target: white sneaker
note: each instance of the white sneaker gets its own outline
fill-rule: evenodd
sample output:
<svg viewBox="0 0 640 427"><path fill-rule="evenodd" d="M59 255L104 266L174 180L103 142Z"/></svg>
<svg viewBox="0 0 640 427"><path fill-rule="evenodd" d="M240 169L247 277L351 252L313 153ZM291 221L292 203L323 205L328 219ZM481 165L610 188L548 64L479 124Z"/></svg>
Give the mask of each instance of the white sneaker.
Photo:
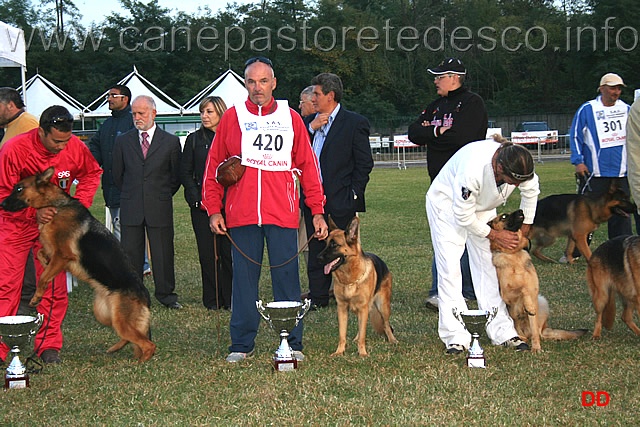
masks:
<svg viewBox="0 0 640 427"><path fill-rule="evenodd" d="M253 349L252 351L248 353L236 352L232 352L225 358L226 362L232 363L236 363L244 360L253 356L254 353Z"/></svg>
<svg viewBox="0 0 640 427"><path fill-rule="evenodd" d="M304 361L305 357L302 351L292 350L292 354L293 358L300 362L303 361Z"/></svg>
<svg viewBox="0 0 640 427"><path fill-rule="evenodd" d="M425 301L425 304L426 308L427 308L434 311L438 311L438 295L428 297Z"/></svg>
<svg viewBox="0 0 640 427"><path fill-rule="evenodd" d="M563 255L559 260L558 262L562 264L566 264L568 263L568 259L567 259L566 255Z"/></svg>

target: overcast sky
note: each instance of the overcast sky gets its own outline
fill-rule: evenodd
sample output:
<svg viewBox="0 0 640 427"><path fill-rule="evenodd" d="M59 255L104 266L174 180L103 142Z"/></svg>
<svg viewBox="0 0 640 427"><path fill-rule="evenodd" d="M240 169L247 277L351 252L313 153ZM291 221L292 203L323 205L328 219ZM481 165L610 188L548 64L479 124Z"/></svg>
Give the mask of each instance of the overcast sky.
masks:
<svg viewBox="0 0 640 427"><path fill-rule="evenodd" d="M82 21L83 25L88 26L92 22L98 23L102 21L113 12L124 14L125 11L117 0L74 0L74 3L78 8L83 17ZM203 8L206 4L214 12L219 9L225 7L227 3L232 3L236 2L240 4L254 2L251 0L158 0L160 6L171 9L173 15L178 11L182 11L191 14L196 13L199 6ZM143 1L143 3L148 3L148 1Z"/></svg>

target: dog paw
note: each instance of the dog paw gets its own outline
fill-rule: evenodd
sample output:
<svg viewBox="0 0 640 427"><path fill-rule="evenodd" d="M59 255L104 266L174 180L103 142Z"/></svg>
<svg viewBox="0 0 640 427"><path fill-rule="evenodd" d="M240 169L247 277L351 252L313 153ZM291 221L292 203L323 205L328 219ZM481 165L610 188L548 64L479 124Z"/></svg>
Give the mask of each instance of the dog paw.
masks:
<svg viewBox="0 0 640 427"><path fill-rule="evenodd" d="M34 308L38 306L41 300L41 298L34 297L30 300L29 305L30 307Z"/></svg>
<svg viewBox="0 0 640 427"><path fill-rule="evenodd" d="M344 350L342 351L337 351L331 354L331 357L340 356L342 356L344 354Z"/></svg>

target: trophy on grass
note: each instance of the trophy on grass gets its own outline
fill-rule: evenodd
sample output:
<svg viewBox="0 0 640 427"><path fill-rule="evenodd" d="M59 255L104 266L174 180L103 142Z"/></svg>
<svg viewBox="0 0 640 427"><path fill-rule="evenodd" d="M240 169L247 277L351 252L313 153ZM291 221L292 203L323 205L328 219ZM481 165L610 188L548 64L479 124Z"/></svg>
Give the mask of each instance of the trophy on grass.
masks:
<svg viewBox="0 0 640 427"><path fill-rule="evenodd" d="M21 347L25 352L25 348L30 345L32 336L34 336L40 327L43 321L43 315L38 313L37 317L29 316L10 316L0 317L0 340L6 344L11 349L6 361L10 361L9 365L6 370L4 389L10 389L14 388L17 389L29 387L29 377L25 365L21 362L20 357Z"/></svg>
<svg viewBox="0 0 640 427"><path fill-rule="evenodd" d="M484 329L496 316L498 309L496 306L491 310L465 310L459 311L454 307L452 310L454 315L458 320L472 336L472 342L467 354L467 366L477 368L486 368L486 360L484 355L484 351L480 345L479 340L480 334Z"/></svg>
<svg viewBox="0 0 640 427"><path fill-rule="evenodd" d="M304 303L292 301L277 301L268 303L263 305L262 300L256 301L256 306L259 313L275 332L279 333L281 341L273 359L273 365L276 371L289 371L297 369L297 361L293 354L288 342L288 337L291 330L297 326L299 322L309 310L312 302L306 298Z"/></svg>

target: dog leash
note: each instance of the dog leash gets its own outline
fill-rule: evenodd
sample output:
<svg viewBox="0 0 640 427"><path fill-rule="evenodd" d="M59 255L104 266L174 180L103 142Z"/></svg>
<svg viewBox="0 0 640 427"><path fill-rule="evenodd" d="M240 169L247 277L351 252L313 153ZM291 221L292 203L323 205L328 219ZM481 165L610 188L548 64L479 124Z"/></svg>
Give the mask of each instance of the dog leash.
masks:
<svg viewBox="0 0 640 427"><path fill-rule="evenodd" d="M309 243L314 237L312 234L309 238L293 257L280 264L273 266L262 264L254 260L243 252L238 246L227 231L225 231L225 234L229 239L233 246L237 249L239 253L249 261L254 264L264 268L273 269L279 268L284 266L291 262L295 259L307 248Z"/></svg>

